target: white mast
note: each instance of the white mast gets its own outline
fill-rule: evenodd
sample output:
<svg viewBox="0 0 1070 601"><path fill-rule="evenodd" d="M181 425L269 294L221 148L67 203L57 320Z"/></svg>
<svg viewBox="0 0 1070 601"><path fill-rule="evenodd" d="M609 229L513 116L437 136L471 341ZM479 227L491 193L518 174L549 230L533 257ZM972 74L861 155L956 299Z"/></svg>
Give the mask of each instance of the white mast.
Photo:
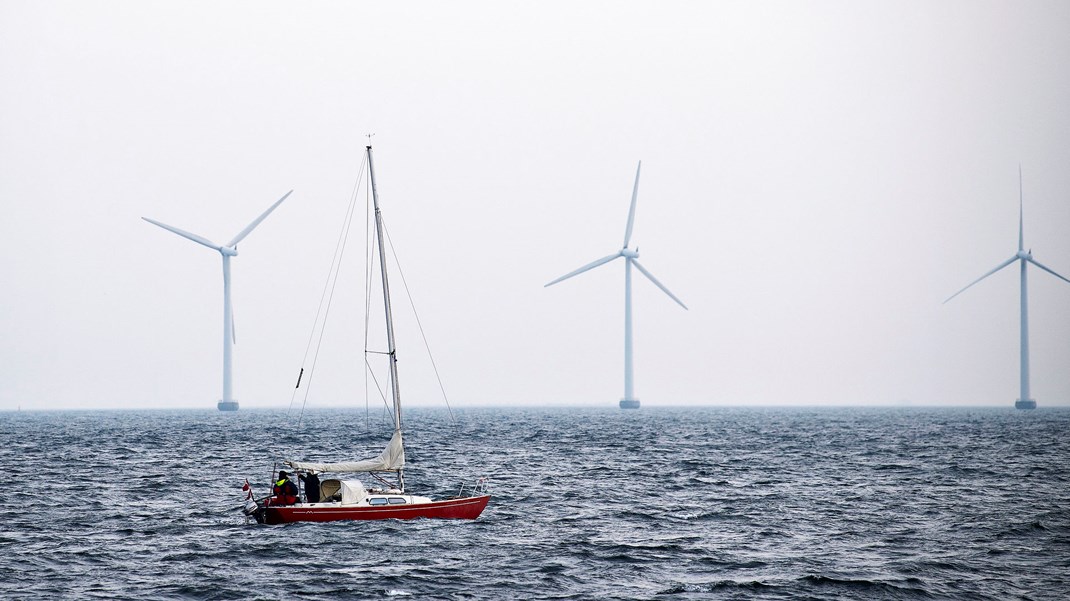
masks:
<svg viewBox="0 0 1070 601"><path fill-rule="evenodd" d="M377 239L384 299L386 327L392 398L394 410L395 432L400 433L401 429L401 412L400 395L396 359L396 350L392 317L382 221L372 159L372 148L369 144L366 148L368 158L370 181L372 191Z"/></svg>
<svg viewBox="0 0 1070 601"><path fill-rule="evenodd" d="M633 373L633 355L632 342L633 338L632 329L632 301L631 290L632 276L631 261L630 259L625 262L625 338L624 359L625 363L624 368L624 396L622 400L627 401L639 401L634 396Z"/></svg>
<svg viewBox="0 0 1070 601"><path fill-rule="evenodd" d="M237 402L233 399L232 378L233 344L235 340L235 327L233 321L230 278L230 259L231 255L221 251L223 267L224 289L224 329L223 352L223 392L219 407L237 407Z"/></svg>
<svg viewBox="0 0 1070 601"><path fill-rule="evenodd" d="M1035 406L1035 401L1030 395L1029 345L1028 324L1027 260L1020 260L1020 397L1016 403L1016 407ZM1021 166L1019 166L1020 186L1019 240L1017 257L1031 257L1031 253L1024 253L1024 198Z"/></svg>
<svg viewBox="0 0 1070 601"><path fill-rule="evenodd" d="M1020 269L1020 394L1017 405L1030 404L1035 405L1035 401L1030 395L1029 343L1028 322L1027 264L1023 259Z"/></svg>

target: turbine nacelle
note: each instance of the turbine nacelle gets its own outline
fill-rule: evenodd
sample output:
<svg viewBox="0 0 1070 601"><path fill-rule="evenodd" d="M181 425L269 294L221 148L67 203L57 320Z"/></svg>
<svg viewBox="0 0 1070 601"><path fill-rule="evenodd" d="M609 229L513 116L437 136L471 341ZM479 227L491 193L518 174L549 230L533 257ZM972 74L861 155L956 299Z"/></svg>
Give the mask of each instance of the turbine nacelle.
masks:
<svg viewBox="0 0 1070 601"><path fill-rule="evenodd" d="M625 248L620 251L620 256L622 257L635 259L639 257L638 249L633 250L628 248Z"/></svg>
<svg viewBox="0 0 1070 601"><path fill-rule="evenodd" d="M237 256L238 252L236 246L234 247L220 247L219 250L220 253L225 256Z"/></svg>
<svg viewBox="0 0 1070 601"><path fill-rule="evenodd" d="M1019 250L1016 254L1017 259L1027 260L1027 261L1032 259L1031 249L1029 251Z"/></svg>

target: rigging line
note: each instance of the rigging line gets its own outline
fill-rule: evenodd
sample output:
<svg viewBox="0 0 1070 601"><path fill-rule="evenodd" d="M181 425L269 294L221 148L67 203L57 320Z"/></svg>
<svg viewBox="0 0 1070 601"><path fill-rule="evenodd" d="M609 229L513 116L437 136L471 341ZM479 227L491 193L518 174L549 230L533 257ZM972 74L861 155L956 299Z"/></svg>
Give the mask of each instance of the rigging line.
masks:
<svg viewBox="0 0 1070 601"><path fill-rule="evenodd" d="M390 407L390 403L386 398L384 393L375 375L371 365L366 358L365 363L367 368L366 373L370 373L382 400L384 404L384 408L389 411Z"/></svg>
<svg viewBox="0 0 1070 601"><path fill-rule="evenodd" d="M384 234L389 248L397 266L403 285L405 289L427 352L434 371L451 419L452 424L457 425L457 421L453 413L446 394L440 374L430 349L429 344L417 311L400 263L393 246L385 220L381 218L383 224Z"/></svg>
<svg viewBox="0 0 1070 601"><path fill-rule="evenodd" d="M322 324L320 329L315 351L309 373L310 373L306 387L297 425L300 426L303 420L303 413L306 407L316 371L316 367L318 362L318 357L326 330L326 326L340 270L336 270L331 284L330 291ZM342 252L344 252L345 243L348 238L348 229L347 227L345 239L342 245Z"/></svg>
<svg viewBox="0 0 1070 601"><path fill-rule="evenodd" d="M307 404L324 335L328 318L341 268L341 259L344 254L352 221L357 194L356 193L363 175L363 164L362 164L351 196L349 208L343 228L340 245L337 254L336 266L330 288L330 292L323 315L319 336L309 372L310 372L297 425L299 428L303 420L303 413Z"/></svg>
<svg viewBox="0 0 1070 601"><path fill-rule="evenodd" d="M338 246L341 242L341 232L333 255L332 260L318 306L314 321L302 360L301 365L301 373L303 374L312 342L315 337L317 329L320 324L320 317L322 313L329 286L335 270L335 261L337 260ZM289 408L288 406L287 417L291 414L293 405L300 382L300 375L297 383L292 393Z"/></svg>
<svg viewBox="0 0 1070 601"><path fill-rule="evenodd" d="M330 291L324 312L316 347L301 409L298 422L298 426L302 424L304 410L307 404L323 339L326 329L328 318L341 268L341 259L344 254L348 239L355 207L356 191L362 178L363 168L363 163L352 193L341 236L340 245L336 247L337 252L336 259L337 264L334 270L333 278L330 282Z"/></svg>
<svg viewBox="0 0 1070 601"><path fill-rule="evenodd" d="M336 264L339 260L340 256L339 249L342 244L343 236L346 229L345 224L351 220L351 214L353 207L353 202L352 198L356 193L356 185L351 195L351 197L339 236L334 252L332 256L332 260L318 306L313 325L304 353L301 364L301 370L304 370L313 339L316 333L316 329L319 324L319 319L322 312L329 284L336 268ZM299 385L300 381L300 376L297 385L292 393L290 403L288 407L287 416L290 415ZM358 172L358 177L357 184L359 184L364 167L363 162Z"/></svg>

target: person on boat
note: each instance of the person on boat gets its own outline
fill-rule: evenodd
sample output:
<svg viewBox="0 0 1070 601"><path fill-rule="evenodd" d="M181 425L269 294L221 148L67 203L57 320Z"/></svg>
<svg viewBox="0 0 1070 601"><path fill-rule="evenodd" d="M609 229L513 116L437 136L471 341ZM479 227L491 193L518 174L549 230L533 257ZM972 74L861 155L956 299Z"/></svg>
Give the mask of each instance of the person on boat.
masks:
<svg viewBox="0 0 1070 601"><path fill-rule="evenodd" d="M320 499L320 481L318 476L315 471L310 471L306 474L299 474L299 478L303 481L305 490L305 495L308 503L318 503Z"/></svg>
<svg viewBox="0 0 1070 601"><path fill-rule="evenodd" d="M289 473L281 469L278 475L279 479L275 483L273 487L273 493L274 497L272 500L272 505L292 505L297 503L298 497L298 487L289 478Z"/></svg>

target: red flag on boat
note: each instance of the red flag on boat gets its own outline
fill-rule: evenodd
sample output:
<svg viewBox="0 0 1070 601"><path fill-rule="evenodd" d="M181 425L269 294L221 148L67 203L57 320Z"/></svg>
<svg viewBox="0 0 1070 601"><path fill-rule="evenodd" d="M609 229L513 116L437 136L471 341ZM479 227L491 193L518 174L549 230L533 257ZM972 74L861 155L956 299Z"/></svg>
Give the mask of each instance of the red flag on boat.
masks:
<svg viewBox="0 0 1070 601"><path fill-rule="evenodd" d="M248 482L247 478L242 488L243 491L250 491L251 488L249 483Z"/></svg>

